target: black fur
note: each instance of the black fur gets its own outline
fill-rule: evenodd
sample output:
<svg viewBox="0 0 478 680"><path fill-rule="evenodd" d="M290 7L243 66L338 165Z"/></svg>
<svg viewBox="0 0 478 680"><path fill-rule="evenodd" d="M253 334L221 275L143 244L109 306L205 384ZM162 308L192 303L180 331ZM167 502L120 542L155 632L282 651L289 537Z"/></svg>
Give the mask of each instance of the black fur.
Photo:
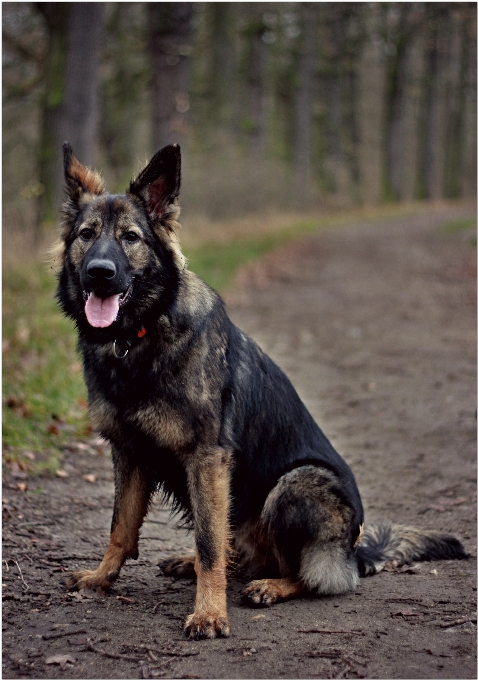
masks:
<svg viewBox="0 0 478 680"><path fill-rule="evenodd" d="M246 596L254 603L266 604L299 594L303 589L332 594L355 588L357 575L377 571L377 564L400 555L402 560L463 557L463 551L456 539L414 532L414 550L407 550L396 528L366 533L363 545L358 547L364 521L362 504L353 474L310 415L286 376L262 350L230 321L221 298L185 267L176 237L181 159L178 146L161 149L122 197L105 194L99 177L79 164L68 145L64 152L67 200L64 206L62 228L63 250L57 297L64 312L77 324L93 425L112 443L116 493L112 525L112 541L98 570L72 574L70 585L78 587L108 587L127 557L136 557L139 529L153 491L160 490L195 528L198 581L212 572L222 584L228 541L251 569L270 571L287 580L248 587ZM218 606L225 585L209 591L209 610L197 610L188 620L185 631L194 638L229 634L225 605ZM170 562L164 568L168 574L179 566ZM191 574L191 563L186 561L181 571Z"/></svg>

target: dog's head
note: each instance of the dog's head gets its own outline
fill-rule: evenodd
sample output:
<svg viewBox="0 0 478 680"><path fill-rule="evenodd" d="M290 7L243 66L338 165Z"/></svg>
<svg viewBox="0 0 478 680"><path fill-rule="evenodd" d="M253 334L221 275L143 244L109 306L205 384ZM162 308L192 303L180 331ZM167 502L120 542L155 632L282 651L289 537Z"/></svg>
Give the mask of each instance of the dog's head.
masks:
<svg viewBox="0 0 478 680"><path fill-rule="evenodd" d="M177 145L165 147L156 154L123 195L111 195L105 191L103 180L97 173L82 165L75 157L68 143L63 146L66 200L63 206L61 242L58 252L61 262L61 269L58 296L64 311L75 319L79 328L97 340L108 340L110 334L136 326L143 316L156 307L156 312L170 304L175 294L179 275L185 264L177 236L179 210L178 199L180 184L180 151Z"/></svg>

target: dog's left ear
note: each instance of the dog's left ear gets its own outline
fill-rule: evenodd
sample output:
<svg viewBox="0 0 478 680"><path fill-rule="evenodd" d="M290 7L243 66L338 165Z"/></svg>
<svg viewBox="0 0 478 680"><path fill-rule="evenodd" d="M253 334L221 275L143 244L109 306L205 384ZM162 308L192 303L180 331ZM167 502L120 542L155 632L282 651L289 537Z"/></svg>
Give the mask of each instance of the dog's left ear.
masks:
<svg viewBox="0 0 478 680"><path fill-rule="evenodd" d="M149 213L153 216L162 217L170 213L170 207L178 196L180 187L180 167L181 161L179 145L175 144L164 147L155 154L147 166L129 186L128 193L139 198L145 203Z"/></svg>

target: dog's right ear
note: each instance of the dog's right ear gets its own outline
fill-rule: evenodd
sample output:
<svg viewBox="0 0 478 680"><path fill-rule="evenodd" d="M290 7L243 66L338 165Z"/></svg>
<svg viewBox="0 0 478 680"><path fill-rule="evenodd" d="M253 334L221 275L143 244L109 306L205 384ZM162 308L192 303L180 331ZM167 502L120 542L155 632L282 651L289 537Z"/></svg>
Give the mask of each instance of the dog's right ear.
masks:
<svg viewBox="0 0 478 680"><path fill-rule="evenodd" d="M66 141L63 145L64 172L65 180L65 188L68 197L76 203L84 193L99 195L105 192L104 182L100 175L96 172L82 165L74 155L71 146Z"/></svg>

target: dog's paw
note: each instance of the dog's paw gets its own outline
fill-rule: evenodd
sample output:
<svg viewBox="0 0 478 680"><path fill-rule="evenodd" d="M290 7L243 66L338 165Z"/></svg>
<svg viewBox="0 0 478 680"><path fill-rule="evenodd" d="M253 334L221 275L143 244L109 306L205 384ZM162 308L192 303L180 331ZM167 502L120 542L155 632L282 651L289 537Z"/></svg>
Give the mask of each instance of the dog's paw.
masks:
<svg viewBox="0 0 478 680"><path fill-rule="evenodd" d="M216 615L212 614L198 614L194 613L187 618L184 630L186 636L191 639L196 640L209 639L213 639L217 637L229 637L230 633L230 625L227 616Z"/></svg>
<svg viewBox="0 0 478 680"><path fill-rule="evenodd" d="M64 578L62 582L69 591L80 591L84 590L99 591L97 590L107 591L111 586L118 576L118 572L113 572L106 574L98 569L96 570L84 570L70 573Z"/></svg>
<svg viewBox="0 0 478 680"><path fill-rule="evenodd" d="M251 606L258 606L269 607L279 600L280 596L277 590L274 586L274 580L269 579L251 581L244 589L242 593L242 598L245 603Z"/></svg>
<svg viewBox="0 0 478 680"><path fill-rule="evenodd" d="M249 583L244 589L242 594L243 602L252 606L260 606L269 607L278 602L301 596L306 590L303 584L299 581L294 581L286 577L287 578L254 580Z"/></svg>
<svg viewBox="0 0 478 680"><path fill-rule="evenodd" d="M194 568L195 560L195 556L191 556L177 556L161 561L158 565L165 576L169 576L177 578L189 578L191 579L196 578L196 573Z"/></svg>

